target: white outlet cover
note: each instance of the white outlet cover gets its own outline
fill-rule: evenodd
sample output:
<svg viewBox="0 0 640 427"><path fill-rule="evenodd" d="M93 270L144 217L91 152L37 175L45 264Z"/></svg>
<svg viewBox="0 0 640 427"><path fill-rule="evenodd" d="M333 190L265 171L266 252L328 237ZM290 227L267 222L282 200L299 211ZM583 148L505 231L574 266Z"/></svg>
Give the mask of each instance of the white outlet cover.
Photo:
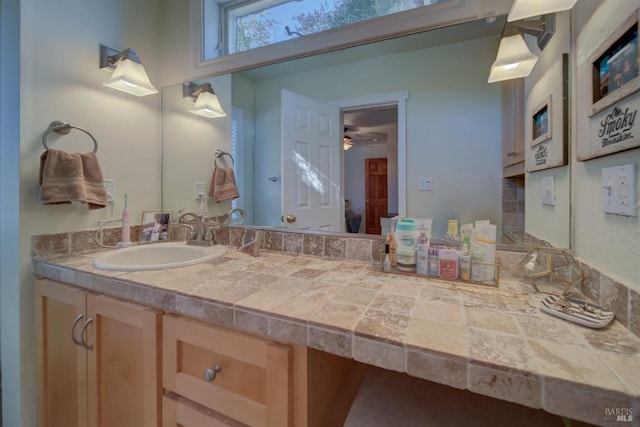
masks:
<svg viewBox="0 0 640 427"><path fill-rule="evenodd" d="M105 190L107 193L107 200L108 202L112 202L115 200L116 196L116 186L115 179L103 179L103 183Z"/></svg>
<svg viewBox="0 0 640 427"><path fill-rule="evenodd" d="M628 164L626 165L617 166L602 169L602 201L603 211L606 213L628 216L637 216L636 181L637 181L635 164Z"/></svg>

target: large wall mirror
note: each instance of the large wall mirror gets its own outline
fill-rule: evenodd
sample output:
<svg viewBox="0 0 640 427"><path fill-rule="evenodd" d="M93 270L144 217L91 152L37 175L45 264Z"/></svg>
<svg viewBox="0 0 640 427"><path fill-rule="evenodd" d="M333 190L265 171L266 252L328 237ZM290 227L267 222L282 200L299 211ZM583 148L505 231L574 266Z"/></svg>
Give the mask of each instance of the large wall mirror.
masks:
<svg viewBox="0 0 640 427"><path fill-rule="evenodd" d="M502 135L502 85L487 83L489 69L494 58L506 17L499 17L492 23L484 19L442 28L200 80L210 82L228 114L227 118L207 119L188 113L194 103L182 98L182 84L163 87L162 92L163 114L163 210L199 210L194 184L203 182L209 188L216 148L232 152L242 171L236 178L241 196L235 203L248 213L244 224L283 227L283 191L296 190L296 179L317 179L321 186L324 174L315 174L312 167L308 177L291 178L283 164L283 115L282 92L289 92L338 108L339 115L330 132L339 140L337 176L331 177L335 190L323 203L338 206L340 212L331 228L317 228L322 230L346 232L345 208L362 216L359 233L380 233L366 214L372 173L371 159L385 159L386 188L378 192L386 197L386 212L433 219L433 237L438 238L445 234L448 219L456 219L461 223L489 220L501 228L504 216L513 213L503 202ZM209 200L205 208L208 215L222 215L232 207L229 201L217 203ZM350 149L344 150L343 133L350 137ZM567 214L565 225L568 230L570 218ZM240 142L232 148L231 140Z"/></svg>

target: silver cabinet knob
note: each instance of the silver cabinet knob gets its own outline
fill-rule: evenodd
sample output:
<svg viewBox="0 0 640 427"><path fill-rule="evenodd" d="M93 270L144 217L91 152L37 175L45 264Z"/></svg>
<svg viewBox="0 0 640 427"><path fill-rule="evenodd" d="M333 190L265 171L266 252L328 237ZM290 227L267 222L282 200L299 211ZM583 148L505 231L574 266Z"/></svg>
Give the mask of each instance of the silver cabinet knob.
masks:
<svg viewBox="0 0 640 427"><path fill-rule="evenodd" d="M217 373L221 372L222 369L220 365L215 365L214 369L210 368L206 369L204 373L204 377L207 382L211 382L215 380Z"/></svg>

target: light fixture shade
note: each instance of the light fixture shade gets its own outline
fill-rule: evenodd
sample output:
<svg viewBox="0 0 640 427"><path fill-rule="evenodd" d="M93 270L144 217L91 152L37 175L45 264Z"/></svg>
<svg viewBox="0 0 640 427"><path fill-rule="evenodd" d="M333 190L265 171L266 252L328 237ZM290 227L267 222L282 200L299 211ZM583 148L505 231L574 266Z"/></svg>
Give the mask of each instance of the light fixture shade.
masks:
<svg viewBox="0 0 640 427"><path fill-rule="evenodd" d="M227 115L222 108L218 98L216 94L208 91L202 91L198 96L195 102L194 108L190 110L192 113L200 115L209 118L226 117Z"/></svg>
<svg viewBox="0 0 640 427"><path fill-rule="evenodd" d="M538 57L530 52L521 34L516 35L504 37L501 39L496 60L492 65L488 82L490 83L505 80L525 77L529 75L538 59Z"/></svg>
<svg viewBox="0 0 640 427"><path fill-rule="evenodd" d="M516 21L535 16L538 16L553 13L570 9L574 6L577 0L515 0L507 19L510 22Z"/></svg>
<svg viewBox="0 0 640 427"><path fill-rule="evenodd" d="M142 64L136 62L130 59L124 58L118 64L110 79L102 84L105 86L137 96L144 96L157 93L157 89L152 85Z"/></svg>

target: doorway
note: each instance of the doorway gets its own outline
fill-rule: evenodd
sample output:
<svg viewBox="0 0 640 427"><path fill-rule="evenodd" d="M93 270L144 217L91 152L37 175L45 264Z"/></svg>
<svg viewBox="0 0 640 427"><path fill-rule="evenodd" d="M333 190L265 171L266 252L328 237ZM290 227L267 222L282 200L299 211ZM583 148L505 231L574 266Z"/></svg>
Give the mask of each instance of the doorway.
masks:
<svg viewBox="0 0 640 427"><path fill-rule="evenodd" d="M394 103L355 108L344 108L340 111L344 127L343 178L344 197L349 200L353 212L362 216L363 220L359 232L370 234L381 234L380 217L391 213L398 213L398 121L398 105Z"/></svg>

